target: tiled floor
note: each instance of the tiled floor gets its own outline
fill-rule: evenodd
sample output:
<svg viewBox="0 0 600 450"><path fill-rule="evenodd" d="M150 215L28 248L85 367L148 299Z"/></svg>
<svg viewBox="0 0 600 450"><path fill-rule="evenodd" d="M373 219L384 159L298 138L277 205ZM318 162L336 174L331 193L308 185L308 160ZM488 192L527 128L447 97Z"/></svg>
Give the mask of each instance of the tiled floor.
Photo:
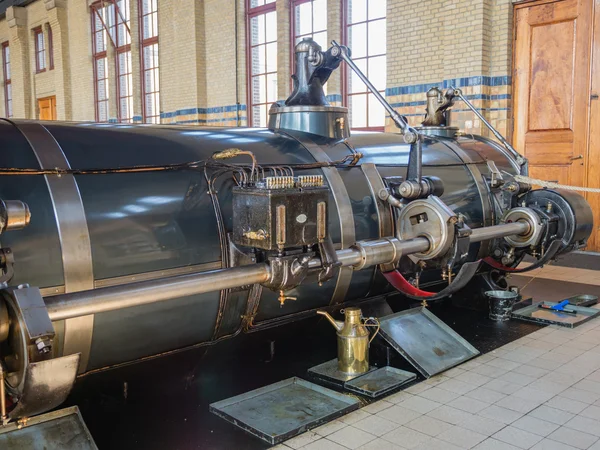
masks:
<svg viewBox="0 0 600 450"><path fill-rule="evenodd" d="M429 450L455 450L459 449L502 450L528 449L547 450L600 449L600 318L573 329L567 329L556 326L546 327L498 349L327 424L287 441L276 449L331 450L357 449L390 450L408 449ZM600 285L600 272L551 266L535 272L536 277Z"/></svg>
<svg viewBox="0 0 600 450"><path fill-rule="evenodd" d="M576 268L565 267L554 265L547 265L545 267L521 274L519 275L558 280L570 282L594 285L600 286L600 271ZM526 267L528 263L523 263L518 267Z"/></svg>

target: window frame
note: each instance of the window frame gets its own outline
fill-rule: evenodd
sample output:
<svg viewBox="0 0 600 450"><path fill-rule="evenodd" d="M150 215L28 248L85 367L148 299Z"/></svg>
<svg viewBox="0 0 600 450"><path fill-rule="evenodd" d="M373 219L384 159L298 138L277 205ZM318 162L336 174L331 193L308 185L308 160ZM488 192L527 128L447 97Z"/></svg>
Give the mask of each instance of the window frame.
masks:
<svg viewBox="0 0 600 450"><path fill-rule="evenodd" d="M47 24L48 44L48 60L49 70L54 70L54 55L53 38L52 29L50 24Z"/></svg>
<svg viewBox="0 0 600 450"><path fill-rule="evenodd" d="M107 3L114 8L115 28L115 35L114 39L115 51L115 79L117 107L117 117L119 123L133 123L134 112L133 109L133 70L131 47L131 33L129 24L125 17L127 16L122 14L121 9L118 4L120 0L112 0ZM131 80L131 88L125 96L121 94L121 77L125 77ZM120 60L120 55L124 55L129 62L127 67L124 72L121 71ZM124 98L130 104L130 111L123 111L121 103ZM120 29L125 27L125 35L121 36ZM129 8L131 8L131 0L122 0L128 3ZM120 44L122 37L125 43ZM125 55L129 52L129 58ZM129 39L126 38L129 34Z"/></svg>
<svg viewBox="0 0 600 450"><path fill-rule="evenodd" d="M35 60L36 74L38 74L46 72L46 54L45 56L46 48L45 38L43 28L40 24L40 26L33 28L35 51ZM40 44L38 36L42 36L42 47L40 50ZM41 63L40 56L42 56L43 60L43 68Z"/></svg>
<svg viewBox="0 0 600 450"><path fill-rule="evenodd" d="M95 7L101 3L95 3L90 6L90 11L92 15L91 25L92 41L92 56L93 60L94 88L95 121L100 123L100 102L106 103L106 122L108 122L110 118L110 92L108 86L108 64L107 51L108 45L107 41L109 38L112 42L112 37L110 36L109 29L104 22L104 20ZM105 87L106 91L106 99L102 100L99 99L98 90L99 82L97 65L99 60L105 59L105 77L101 79L106 81ZM105 33L104 42L104 50L97 52L97 41L96 34L101 31ZM96 15L101 23L101 30L96 30Z"/></svg>
<svg viewBox="0 0 600 450"><path fill-rule="evenodd" d="M156 9L148 13L144 14L143 5L143 0L138 0L139 39L140 47L140 70L142 101L142 123L148 123L161 124L160 107L160 56L156 65L147 69L144 57L145 49L156 45L158 50L159 39L158 20L158 11L159 9L158 0L156 0ZM145 27L144 17L157 15L157 28L155 36L144 38ZM151 91L147 91L145 76L147 72L152 72L154 80L154 87L159 86L157 90ZM149 116L147 113L147 103L146 96L153 95L156 109L155 114Z"/></svg>
<svg viewBox="0 0 600 450"><path fill-rule="evenodd" d="M253 47L250 33L251 20L255 17L273 12L277 13L276 1L256 7L251 7L251 0L245 0L246 14L246 64L247 78L246 83L247 105L247 123L249 127L255 127L253 117L253 106L268 104L270 102L264 103L258 103L255 105L252 100L252 83L253 79L252 66L252 49ZM260 75L277 74L277 71L273 72L268 72L257 74ZM259 45L266 45L274 41L269 41ZM273 42L275 42L279 45L277 39Z"/></svg>
<svg viewBox="0 0 600 450"><path fill-rule="evenodd" d="M386 56L386 79L387 77L387 39L385 52L372 55L368 54L368 23L385 19L387 27L387 12L383 18L369 19L368 16L369 0L366 1L367 11L367 15L366 20L358 22L349 23L348 10L352 0L341 0L341 38L343 45L348 46L349 28L356 25L367 24L367 33L365 45L367 50L366 56L358 59L361 60L367 60L367 66L370 58ZM365 85L365 91L349 94L349 78L351 75L351 71L346 64L342 64L342 101L343 106L350 108L350 96L354 95L367 93L366 111L367 127L362 127L352 128L352 130L361 131L374 131L385 132L385 116L383 126L369 126L369 105L368 100L370 91ZM383 94L385 98L385 89Z"/></svg>
<svg viewBox="0 0 600 450"><path fill-rule="evenodd" d="M6 41L1 44L4 85L5 113L7 118L13 117L12 102L12 83L11 78L12 76L10 64L10 46L9 41ZM8 49L9 54L8 63L6 57ZM11 77L6 76L10 73Z"/></svg>

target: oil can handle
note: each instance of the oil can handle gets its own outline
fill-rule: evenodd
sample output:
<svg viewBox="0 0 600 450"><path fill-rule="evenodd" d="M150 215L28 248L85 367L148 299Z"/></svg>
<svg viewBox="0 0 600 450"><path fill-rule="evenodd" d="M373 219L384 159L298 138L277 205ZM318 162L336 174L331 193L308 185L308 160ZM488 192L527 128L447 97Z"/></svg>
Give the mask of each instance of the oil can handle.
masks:
<svg viewBox="0 0 600 450"><path fill-rule="evenodd" d="M364 326L367 327L377 327L376 331L370 339L369 344L371 343L378 333L380 329L380 323L378 319L374 317L369 317L365 319L364 320ZM375 323L374 324L370 324L367 322L371 321Z"/></svg>

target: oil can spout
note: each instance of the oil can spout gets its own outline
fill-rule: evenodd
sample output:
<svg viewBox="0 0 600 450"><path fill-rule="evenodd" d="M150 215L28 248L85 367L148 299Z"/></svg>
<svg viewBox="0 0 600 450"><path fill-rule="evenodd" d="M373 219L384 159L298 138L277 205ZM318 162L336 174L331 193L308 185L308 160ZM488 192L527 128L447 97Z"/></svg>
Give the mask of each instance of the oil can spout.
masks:
<svg viewBox="0 0 600 450"><path fill-rule="evenodd" d="M324 311L317 311L317 313L326 317L328 321L332 324L337 331L341 331L344 325L344 322L338 321L335 320L328 312Z"/></svg>

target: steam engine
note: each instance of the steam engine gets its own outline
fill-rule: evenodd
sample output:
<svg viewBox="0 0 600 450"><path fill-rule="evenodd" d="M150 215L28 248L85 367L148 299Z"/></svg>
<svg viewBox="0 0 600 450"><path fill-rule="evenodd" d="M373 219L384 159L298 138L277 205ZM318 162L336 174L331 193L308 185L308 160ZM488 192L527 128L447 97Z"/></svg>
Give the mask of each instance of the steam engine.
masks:
<svg viewBox="0 0 600 450"><path fill-rule="evenodd" d="M480 136L462 134L448 124L450 106L460 92L429 91L425 124L416 130L389 112L400 128L400 133L350 133L347 109L329 106L321 88L341 61L351 61L349 50L337 45L326 51L307 39L296 48L297 72L291 97L271 107L269 129L233 128L229 129L111 124L0 121L0 222L4 287L0 299L0 357L7 402L3 408L3 421L40 413L62 403L78 375L184 347L215 344L221 340L312 316L320 309L333 311L347 304L399 291L406 299L440 301L477 282L499 289L490 273L512 272L526 254L538 258L532 269L572 250L584 247L592 228L592 213L585 199L574 193L533 189L513 177L527 173L527 161L510 147Z"/></svg>

